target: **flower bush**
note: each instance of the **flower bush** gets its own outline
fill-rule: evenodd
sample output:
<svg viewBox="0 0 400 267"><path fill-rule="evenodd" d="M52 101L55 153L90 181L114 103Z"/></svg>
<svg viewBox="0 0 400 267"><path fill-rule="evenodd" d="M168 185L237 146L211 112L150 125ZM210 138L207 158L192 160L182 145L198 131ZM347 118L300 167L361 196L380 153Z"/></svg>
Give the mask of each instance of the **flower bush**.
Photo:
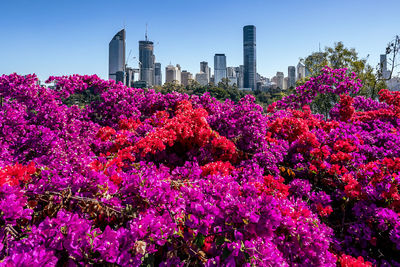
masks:
<svg viewBox="0 0 400 267"><path fill-rule="evenodd" d="M268 107L266 114L248 95L237 103L227 100L222 103L206 94L202 96L180 94L175 92L163 95L152 90L129 88L111 81L104 81L95 76L75 76L49 77L55 87L36 86L37 76L2 75L0 81L0 266L114 265L127 266L374 266L400 266L400 114L400 93L381 90L378 100L354 96L362 85L353 73L325 68L320 76L315 77L296 89L296 93ZM328 93L337 96L338 102L333 104L328 118L312 112L309 106L318 96ZM86 106L65 105L65 99L88 90L98 96Z"/></svg>

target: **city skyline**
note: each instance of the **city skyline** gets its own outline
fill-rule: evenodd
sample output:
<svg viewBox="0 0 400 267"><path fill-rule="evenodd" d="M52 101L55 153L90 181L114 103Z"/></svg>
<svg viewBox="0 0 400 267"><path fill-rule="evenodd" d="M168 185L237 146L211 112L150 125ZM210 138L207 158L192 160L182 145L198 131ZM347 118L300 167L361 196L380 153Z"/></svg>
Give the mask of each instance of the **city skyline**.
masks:
<svg viewBox="0 0 400 267"><path fill-rule="evenodd" d="M318 47L333 46L334 42L342 41L346 47L355 48L361 58L369 57L368 62L374 67L378 64L387 44L398 32L399 19L395 11L400 5L397 1L392 1L389 9L373 1L356 1L350 6L343 1L336 1L335 5L310 1L298 2L288 1L288 7L284 8L273 2L257 1L234 1L208 2L184 4L181 0L168 4L160 1L150 7L143 3L133 3L121 1L120 5L109 5L102 1L80 3L78 10L76 2L57 4L45 1L38 3L23 0L16 3L3 3L3 9L8 11L0 19L0 30L5 37L0 44L0 74L16 72L21 74L36 73L42 81L51 75L88 74L96 74L104 79L108 79L108 49L107 44L114 35L125 26L127 32L126 41L126 54L132 51L131 56L127 58L129 66L138 67L138 56L137 41L143 40L146 22L148 23L149 40L154 41L154 50L162 70L170 62L181 65L183 69L195 74L199 69L199 62L206 61L212 66L214 54L225 53L227 60L227 66L241 66L243 61L242 27L249 24L257 26L257 72L266 77L273 77L277 71L286 72L288 66L296 66L299 59L317 51ZM151 14L139 11L151 7ZM215 22L213 19L217 14L219 19ZM121 3L125 8L120 9Z"/></svg>

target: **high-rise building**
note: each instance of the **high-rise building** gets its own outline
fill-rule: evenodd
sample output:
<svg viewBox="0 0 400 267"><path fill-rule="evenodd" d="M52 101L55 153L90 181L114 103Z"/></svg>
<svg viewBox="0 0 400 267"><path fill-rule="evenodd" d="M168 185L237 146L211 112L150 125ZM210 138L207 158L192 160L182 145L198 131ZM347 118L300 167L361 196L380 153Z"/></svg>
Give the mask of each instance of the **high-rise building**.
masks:
<svg viewBox="0 0 400 267"><path fill-rule="evenodd" d="M126 67L125 74L125 85L129 87L132 87L133 86L134 78L134 69L129 67Z"/></svg>
<svg viewBox="0 0 400 267"><path fill-rule="evenodd" d="M253 25L248 25L243 27L243 40L244 54L243 52L244 58L244 73L243 86L246 88L250 88L255 91L256 87L256 76L257 72L256 67L256 27Z"/></svg>
<svg viewBox="0 0 400 267"><path fill-rule="evenodd" d="M146 40L142 41L139 41L139 53L140 75L140 80L145 81L147 82L148 86L152 86L154 83L155 73L154 71L155 57L153 53L154 48L153 43L152 41L147 40L147 34L146 36Z"/></svg>
<svg viewBox="0 0 400 267"><path fill-rule="evenodd" d="M283 82L283 88L281 89L286 90L288 89L288 84L289 80L288 82L289 78L288 77L284 77Z"/></svg>
<svg viewBox="0 0 400 267"><path fill-rule="evenodd" d="M184 69L181 73L181 81L182 85L186 86L190 83L188 82L193 79L193 77L191 73L185 70Z"/></svg>
<svg viewBox="0 0 400 267"><path fill-rule="evenodd" d="M169 65L166 68L166 72L165 74L166 78L165 83L172 82L179 84L181 84L181 70L179 64L175 65L177 66Z"/></svg>
<svg viewBox="0 0 400 267"><path fill-rule="evenodd" d="M244 88L244 65L239 65L241 66L237 67L236 74L237 72L238 87L239 89Z"/></svg>
<svg viewBox="0 0 400 267"><path fill-rule="evenodd" d="M237 67L227 67L227 76L229 85L233 86L234 85L238 86L237 70Z"/></svg>
<svg viewBox="0 0 400 267"><path fill-rule="evenodd" d="M295 80L300 80L305 78L305 67L300 61L297 66L297 79Z"/></svg>
<svg viewBox="0 0 400 267"><path fill-rule="evenodd" d="M381 54L380 57L380 68L382 75L383 78L385 79L389 79L390 75L390 73L387 69L387 55L385 54Z"/></svg>
<svg viewBox="0 0 400 267"><path fill-rule="evenodd" d="M203 86L208 85L209 81L209 77L208 77L207 73L206 73L201 72L196 74L195 79L199 84Z"/></svg>
<svg viewBox="0 0 400 267"><path fill-rule="evenodd" d="M288 69L288 85L287 83L288 88L294 88L296 84L296 70L295 66L289 66Z"/></svg>
<svg viewBox="0 0 400 267"><path fill-rule="evenodd" d="M227 67L227 77L236 77L236 68L234 67Z"/></svg>
<svg viewBox="0 0 400 267"><path fill-rule="evenodd" d="M276 77L276 83L278 88L280 89L284 89L284 73L282 72L277 72Z"/></svg>
<svg viewBox="0 0 400 267"><path fill-rule="evenodd" d="M154 80L154 85L158 85L161 86L162 84L162 76L161 67L161 63L155 63L154 66L155 79Z"/></svg>
<svg viewBox="0 0 400 267"><path fill-rule="evenodd" d="M227 77L226 62L226 58L225 54L215 54L214 59L214 84L217 85L222 79Z"/></svg>
<svg viewBox="0 0 400 267"><path fill-rule="evenodd" d="M209 83L210 73L210 68L208 66L208 62L203 61L201 62L200 63L200 73L202 72L207 74L207 77Z"/></svg>
<svg viewBox="0 0 400 267"><path fill-rule="evenodd" d="M125 29L123 29L117 33L112 39L109 44L109 79L123 82L123 80L117 80L117 72L125 72ZM119 75L119 79L120 77L122 75ZM123 74L122 77L124 76Z"/></svg>

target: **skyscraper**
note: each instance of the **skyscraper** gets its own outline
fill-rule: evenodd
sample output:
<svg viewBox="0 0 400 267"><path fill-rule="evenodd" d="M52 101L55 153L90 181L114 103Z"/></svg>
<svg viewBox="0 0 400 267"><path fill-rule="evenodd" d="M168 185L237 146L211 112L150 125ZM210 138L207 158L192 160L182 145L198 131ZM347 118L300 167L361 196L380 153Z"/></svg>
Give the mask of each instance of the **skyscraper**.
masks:
<svg viewBox="0 0 400 267"><path fill-rule="evenodd" d="M125 85L129 87L132 87L134 79L134 69L129 67L126 67L125 72Z"/></svg>
<svg viewBox="0 0 400 267"><path fill-rule="evenodd" d="M161 67L161 63L155 63L154 66L154 70L155 76L154 85L160 85L158 86L162 85L162 76Z"/></svg>
<svg viewBox="0 0 400 267"><path fill-rule="evenodd" d="M226 58L225 54L215 54L214 59L214 84L217 85L222 79L227 77L226 62Z"/></svg>
<svg viewBox="0 0 400 267"><path fill-rule="evenodd" d="M125 29L123 29L117 33L112 39L109 44L109 79L117 81L125 82L122 80L117 80L117 72L125 72ZM122 76L118 74L119 78ZM124 76L123 74L122 77Z"/></svg>
<svg viewBox="0 0 400 267"><path fill-rule="evenodd" d="M178 84L181 84L181 70L179 65L177 64L176 66L170 65L166 66L166 72L165 74L166 78L165 82L167 83L170 82L174 82Z"/></svg>
<svg viewBox="0 0 400 267"><path fill-rule="evenodd" d="M294 88L296 84L296 70L295 66L289 66L288 69L288 86L287 84L288 88L294 87L292 88Z"/></svg>
<svg viewBox="0 0 400 267"><path fill-rule="evenodd" d="M256 87L256 72L257 74L256 65L256 27L253 25L248 25L243 27L243 40L244 54L243 52L244 58L244 75L243 84L244 88L250 88L255 91Z"/></svg>
<svg viewBox="0 0 400 267"><path fill-rule="evenodd" d="M240 65L237 69L236 73L237 73L238 84L238 88L244 88L244 65Z"/></svg>
<svg viewBox="0 0 400 267"><path fill-rule="evenodd" d="M385 54L381 54L380 57L380 68L382 76L384 79L388 79L390 75L389 71L387 69L387 55Z"/></svg>
<svg viewBox="0 0 400 267"><path fill-rule="evenodd" d="M295 80L300 80L304 78L305 78L305 67L300 61L297 66L297 79Z"/></svg>
<svg viewBox="0 0 400 267"><path fill-rule="evenodd" d="M188 82L193 79L193 77L191 73L185 70L184 69L181 73L181 81L182 85L186 86L190 83Z"/></svg>
<svg viewBox="0 0 400 267"><path fill-rule="evenodd" d="M281 89L286 90L288 89L289 78L288 77L284 77L283 82L283 88Z"/></svg>
<svg viewBox="0 0 400 267"><path fill-rule="evenodd" d="M148 40L147 37L147 33L144 41L139 41L139 53L140 75L140 80L145 81L146 81L148 86L152 86L154 83L154 79L155 75L154 68L155 58L153 52L154 49L153 42Z"/></svg>
<svg viewBox="0 0 400 267"><path fill-rule="evenodd" d="M284 76L283 72L277 72L276 77L277 81L276 79L277 87L282 90L283 88L284 90Z"/></svg>
<svg viewBox="0 0 400 267"><path fill-rule="evenodd" d="M203 86L208 85L209 81L209 78L206 73L201 72L196 74L195 79L199 84Z"/></svg>
<svg viewBox="0 0 400 267"><path fill-rule="evenodd" d="M208 66L208 62L203 61L201 62L200 63L200 73L202 72L207 74L207 78L208 82L207 83L209 82L210 75L210 71L208 70L210 70Z"/></svg>

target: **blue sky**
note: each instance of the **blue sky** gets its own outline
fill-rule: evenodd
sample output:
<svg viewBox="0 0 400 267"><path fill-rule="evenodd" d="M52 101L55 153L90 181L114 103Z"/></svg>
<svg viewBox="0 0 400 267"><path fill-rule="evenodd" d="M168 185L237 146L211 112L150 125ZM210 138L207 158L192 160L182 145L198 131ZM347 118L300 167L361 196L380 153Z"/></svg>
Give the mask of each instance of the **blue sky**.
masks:
<svg viewBox="0 0 400 267"><path fill-rule="evenodd" d="M161 62L164 71L166 65L179 63L182 68L194 73L199 72L199 62L205 60L212 66L214 53L226 53L228 66L238 66L243 62L242 27L249 24L257 25L257 71L267 77L272 77L279 71L283 71L287 76L287 66L297 64L299 58L304 57L317 50L320 42L322 48L333 45L334 41L343 41L346 47L356 48L361 58L369 55L368 62L374 66L379 62L379 54L384 53L386 45L396 34L400 34L400 0L379 1L367 0L304 1L296 0L276 1L256 0L204 1L182 0L124 1L120 0L108 1L98 0L42 1L16 1L2 1L0 21L0 75L15 72L22 74L36 73L42 81L51 75L84 74L97 74L103 78L107 78L108 66L108 44L113 35L125 25L127 33L127 54L132 50L129 65L136 67L138 62L133 57L138 56L138 41L144 38L145 26L148 22L148 37L155 42L156 61Z"/></svg>

